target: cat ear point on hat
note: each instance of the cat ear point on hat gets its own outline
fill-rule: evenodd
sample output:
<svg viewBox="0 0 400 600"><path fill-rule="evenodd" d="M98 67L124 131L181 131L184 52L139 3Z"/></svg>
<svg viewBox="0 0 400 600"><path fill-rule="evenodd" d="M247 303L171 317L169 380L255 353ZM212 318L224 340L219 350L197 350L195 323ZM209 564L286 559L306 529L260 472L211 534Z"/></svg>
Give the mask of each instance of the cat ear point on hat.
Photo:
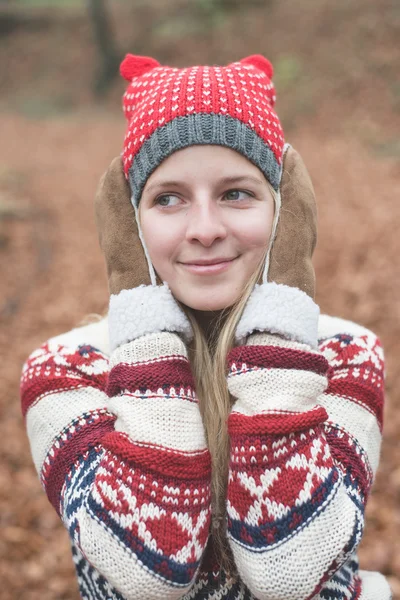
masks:
<svg viewBox="0 0 400 600"><path fill-rule="evenodd" d="M243 64L248 64L253 66L262 71L271 79L272 79L274 71L271 62L262 55L252 55L239 61Z"/></svg>
<svg viewBox="0 0 400 600"><path fill-rule="evenodd" d="M160 66L159 62L153 58L145 56L140 56L129 54L127 54L122 62L120 66L120 73L125 80L130 81L134 78L142 75L150 71L155 68Z"/></svg>

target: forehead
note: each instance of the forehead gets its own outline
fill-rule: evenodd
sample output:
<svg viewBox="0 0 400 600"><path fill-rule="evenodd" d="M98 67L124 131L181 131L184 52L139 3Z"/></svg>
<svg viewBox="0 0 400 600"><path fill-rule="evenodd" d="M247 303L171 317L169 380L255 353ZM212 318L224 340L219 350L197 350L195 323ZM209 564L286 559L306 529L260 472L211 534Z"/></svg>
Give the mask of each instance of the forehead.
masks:
<svg viewBox="0 0 400 600"><path fill-rule="evenodd" d="M260 169L243 155L227 147L216 145L194 145L175 152L163 161L153 172L147 180L146 188L154 180L173 173L182 178L191 176L209 179L217 176L224 177L236 175L249 175L258 176L262 181L266 181L264 176Z"/></svg>

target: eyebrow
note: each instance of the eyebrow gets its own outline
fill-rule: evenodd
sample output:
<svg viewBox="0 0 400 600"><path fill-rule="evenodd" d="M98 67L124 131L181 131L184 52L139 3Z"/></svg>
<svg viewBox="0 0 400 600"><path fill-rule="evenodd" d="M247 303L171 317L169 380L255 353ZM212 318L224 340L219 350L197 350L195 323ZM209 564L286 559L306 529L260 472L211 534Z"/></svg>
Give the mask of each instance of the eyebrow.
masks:
<svg viewBox="0 0 400 600"><path fill-rule="evenodd" d="M239 176L225 177L218 180L218 185L232 185L247 181L260 185L263 184L262 180L254 176L250 175ZM154 183L147 188L146 192L150 192L152 190L156 188L165 187L176 187L180 185L185 185L182 181L176 180L163 180Z"/></svg>
<svg viewBox="0 0 400 600"><path fill-rule="evenodd" d="M161 180L163 181L158 181L149 186L146 190L146 192L149 192L154 189L162 187L176 187L183 184L182 183L182 182L175 180Z"/></svg>
<svg viewBox="0 0 400 600"><path fill-rule="evenodd" d="M245 175L241 176L225 177L218 181L224 185L230 185L235 184L246 181L249 181L256 184L261 185L263 184L262 180L257 177L250 175Z"/></svg>

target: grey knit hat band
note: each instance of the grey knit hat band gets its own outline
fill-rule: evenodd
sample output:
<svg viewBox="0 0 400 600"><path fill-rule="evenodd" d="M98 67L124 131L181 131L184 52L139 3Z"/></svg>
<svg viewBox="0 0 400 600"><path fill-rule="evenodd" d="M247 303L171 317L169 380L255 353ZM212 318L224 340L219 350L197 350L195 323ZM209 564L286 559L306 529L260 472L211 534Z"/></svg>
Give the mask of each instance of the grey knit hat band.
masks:
<svg viewBox="0 0 400 600"><path fill-rule="evenodd" d="M176 118L165 125L156 129L149 139L145 141L137 154L129 171L129 180L132 192L132 201L137 208L147 180L155 169L169 156L179 150L194 145L218 145L230 148L243 155L259 168L275 190L278 191L280 182L282 169L278 163L273 152L254 130L239 120L228 115L204 113L199 113Z"/></svg>

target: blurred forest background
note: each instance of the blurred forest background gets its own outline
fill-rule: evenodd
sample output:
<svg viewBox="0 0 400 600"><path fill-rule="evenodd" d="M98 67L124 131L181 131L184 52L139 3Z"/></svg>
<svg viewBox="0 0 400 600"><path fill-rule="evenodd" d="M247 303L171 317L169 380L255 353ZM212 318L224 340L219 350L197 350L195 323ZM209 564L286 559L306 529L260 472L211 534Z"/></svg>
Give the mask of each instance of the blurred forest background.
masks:
<svg viewBox="0 0 400 600"><path fill-rule="evenodd" d="M67 535L41 488L32 462L19 405L19 378L22 364L29 353L46 339L72 327L89 313L104 313L107 307L107 281L94 223L93 200L97 182L112 158L121 151L125 125L120 105L125 82L118 75L118 63L126 52L153 56L163 63L179 66L194 64L225 64L254 53L263 53L273 62L278 95L277 110L282 119L287 138L303 156L313 178L319 205L319 240L315 258L318 285L317 298L322 311L356 321L374 330L382 339L386 356L386 403L381 463L367 509L366 529L359 553L362 568L381 571L389 578L396 600L400 600L400 268L400 2L396 0L215 0L87 0L0 0L0 371L0 599L5 600L75 600L79 599Z"/></svg>

